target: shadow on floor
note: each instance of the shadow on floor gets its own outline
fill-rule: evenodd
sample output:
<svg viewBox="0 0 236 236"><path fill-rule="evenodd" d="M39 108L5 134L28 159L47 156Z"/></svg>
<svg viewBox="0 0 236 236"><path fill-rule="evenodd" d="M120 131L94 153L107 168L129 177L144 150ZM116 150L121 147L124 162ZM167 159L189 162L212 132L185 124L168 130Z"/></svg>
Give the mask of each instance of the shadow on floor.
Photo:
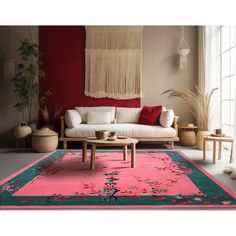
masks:
<svg viewBox="0 0 236 236"><path fill-rule="evenodd" d="M139 143L136 145L137 149L170 149L170 147L171 146L167 145L161 143L141 142L143 143ZM68 149L82 149L82 145L81 142L68 142ZM107 149L107 147L99 147L99 149ZM117 149L117 147L109 147L109 149ZM63 148L61 144L59 144L58 148Z"/></svg>

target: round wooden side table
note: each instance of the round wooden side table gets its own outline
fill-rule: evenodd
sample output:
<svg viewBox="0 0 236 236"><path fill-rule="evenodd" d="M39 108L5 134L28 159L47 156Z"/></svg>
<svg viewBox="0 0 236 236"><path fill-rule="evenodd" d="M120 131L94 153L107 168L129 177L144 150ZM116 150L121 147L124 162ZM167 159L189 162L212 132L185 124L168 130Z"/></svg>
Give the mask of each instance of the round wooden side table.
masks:
<svg viewBox="0 0 236 236"><path fill-rule="evenodd" d="M218 160L222 159L221 158L222 146L222 142L227 142L231 143L230 159L230 163L233 163L233 138L229 136L224 136L220 137L214 136L206 136L204 137L203 150L203 160L206 160L206 141L212 141L213 143L213 164L217 163L216 162L216 144L218 141Z"/></svg>
<svg viewBox="0 0 236 236"><path fill-rule="evenodd" d="M180 133L179 137L180 139L181 144L184 146L186 146L191 147L196 145L196 135L195 131L199 128L196 126L191 126L191 127L179 125Z"/></svg>

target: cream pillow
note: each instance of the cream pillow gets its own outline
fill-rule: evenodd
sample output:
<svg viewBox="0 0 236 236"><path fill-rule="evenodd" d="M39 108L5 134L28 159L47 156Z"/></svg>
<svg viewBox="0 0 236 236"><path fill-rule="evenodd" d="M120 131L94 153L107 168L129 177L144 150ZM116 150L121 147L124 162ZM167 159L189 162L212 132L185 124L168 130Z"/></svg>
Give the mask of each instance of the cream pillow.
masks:
<svg viewBox="0 0 236 236"><path fill-rule="evenodd" d="M161 113L159 121L161 125L162 126L166 128L168 128L172 126L174 119L174 111L171 109L164 111Z"/></svg>
<svg viewBox="0 0 236 236"><path fill-rule="evenodd" d="M116 111L116 119L117 123L138 123L138 121L142 108L128 108L118 107Z"/></svg>
<svg viewBox="0 0 236 236"><path fill-rule="evenodd" d="M91 111L87 113L87 124L110 124L111 122L111 113L109 112L99 112Z"/></svg>
<svg viewBox="0 0 236 236"><path fill-rule="evenodd" d="M81 123L81 118L79 113L75 110L67 110L65 114L65 121L66 125L70 128L73 128L77 126Z"/></svg>
<svg viewBox="0 0 236 236"><path fill-rule="evenodd" d="M96 107L75 107L75 108L79 113L81 117L82 121L81 123L87 123L87 113L90 112L109 112L111 113L110 117L111 115L111 123L114 123L115 117L115 109L116 111L115 107L98 106Z"/></svg>

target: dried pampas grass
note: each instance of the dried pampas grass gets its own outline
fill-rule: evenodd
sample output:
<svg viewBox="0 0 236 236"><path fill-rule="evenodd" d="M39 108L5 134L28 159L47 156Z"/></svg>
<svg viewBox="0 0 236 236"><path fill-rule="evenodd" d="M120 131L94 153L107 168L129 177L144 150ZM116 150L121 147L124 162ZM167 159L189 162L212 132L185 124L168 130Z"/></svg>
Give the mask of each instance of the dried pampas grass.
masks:
<svg viewBox="0 0 236 236"><path fill-rule="evenodd" d="M210 104L211 98L213 94L218 88L214 88L209 92L206 93L197 86L195 87L196 91L195 93L189 90L180 91L178 90L172 89L164 91L162 94L169 94L168 98L173 98L177 97L178 98L182 98L187 106L187 107L194 116L196 120L199 131L208 131L209 129L210 113Z"/></svg>

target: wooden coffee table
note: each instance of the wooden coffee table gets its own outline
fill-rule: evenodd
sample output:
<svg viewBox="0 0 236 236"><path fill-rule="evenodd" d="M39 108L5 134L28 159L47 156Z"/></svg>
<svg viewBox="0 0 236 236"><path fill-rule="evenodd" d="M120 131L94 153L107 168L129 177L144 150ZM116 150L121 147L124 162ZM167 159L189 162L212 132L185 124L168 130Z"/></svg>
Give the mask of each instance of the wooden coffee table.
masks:
<svg viewBox="0 0 236 236"><path fill-rule="evenodd" d="M91 170L95 169L95 163L96 147L107 146L115 146L119 147L119 146L123 147L123 156L125 162L127 159L127 151L129 144L131 147L131 168L135 168L136 150L136 145L138 142L138 140L137 139L129 138L121 139L117 138L117 139L113 141L103 140L99 140L95 138L90 138L83 140L82 159L83 163L85 161L87 153L87 149L88 143L91 147L91 157L90 168Z"/></svg>

